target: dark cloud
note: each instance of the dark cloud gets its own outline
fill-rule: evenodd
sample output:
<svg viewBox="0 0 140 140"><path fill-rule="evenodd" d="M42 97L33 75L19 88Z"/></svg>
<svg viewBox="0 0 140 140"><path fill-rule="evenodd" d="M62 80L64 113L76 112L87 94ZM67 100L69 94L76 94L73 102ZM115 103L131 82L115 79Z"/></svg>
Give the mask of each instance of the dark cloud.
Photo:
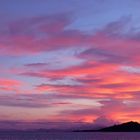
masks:
<svg viewBox="0 0 140 140"><path fill-rule="evenodd" d="M52 98L50 98L46 95L35 94L29 95L28 94L22 95L14 94L12 95L0 95L0 105L3 106L16 107L31 108L47 108L57 106L62 106L67 104L71 104L68 102L61 101L53 100L55 101L49 100Z"/></svg>

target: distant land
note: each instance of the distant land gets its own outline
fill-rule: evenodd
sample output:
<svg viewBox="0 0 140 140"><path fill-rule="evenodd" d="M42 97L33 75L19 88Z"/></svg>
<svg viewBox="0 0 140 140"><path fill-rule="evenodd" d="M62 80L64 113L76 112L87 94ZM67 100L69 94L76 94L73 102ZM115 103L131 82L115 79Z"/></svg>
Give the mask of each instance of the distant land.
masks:
<svg viewBox="0 0 140 140"><path fill-rule="evenodd" d="M121 124L108 127L101 129L98 131L111 132L140 132L140 124L137 122L129 121L131 122L128 122Z"/></svg>
<svg viewBox="0 0 140 140"><path fill-rule="evenodd" d="M140 124L137 122L130 121L130 122L123 123L121 124L115 125L108 127L103 128L98 130L82 130L78 132L140 132Z"/></svg>
<svg viewBox="0 0 140 140"><path fill-rule="evenodd" d="M70 130L66 129L68 130L51 129L29 129L25 130L11 129L0 129L0 134L3 133L11 132L12 133L32 133L37 132L41 133L54 132L140 132L140 123L132 121L131 121L129 122L128 122L120 124L107 127L98 129L88 129L86 128L82 130L80 129L81 130L76 129L78 130Z"/></svg>

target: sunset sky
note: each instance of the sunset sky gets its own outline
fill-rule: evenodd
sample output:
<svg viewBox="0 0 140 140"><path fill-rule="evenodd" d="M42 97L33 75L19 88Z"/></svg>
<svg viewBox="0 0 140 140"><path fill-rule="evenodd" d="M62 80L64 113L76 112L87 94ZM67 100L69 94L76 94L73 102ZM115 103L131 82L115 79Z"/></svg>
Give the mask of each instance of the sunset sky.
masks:
<svg viewBox="0 0 140 140"><path fill-rule="evenodd" d="M24 122L33 122L37 126L37 122L47 123L52 122L52 125L59 125L63 126L68 123L77 122L82 123L105 124L109 124L113 122L140 121L140 0L21 0L0 0L0 123L12 121L15 122L19 121Z"/></svg>

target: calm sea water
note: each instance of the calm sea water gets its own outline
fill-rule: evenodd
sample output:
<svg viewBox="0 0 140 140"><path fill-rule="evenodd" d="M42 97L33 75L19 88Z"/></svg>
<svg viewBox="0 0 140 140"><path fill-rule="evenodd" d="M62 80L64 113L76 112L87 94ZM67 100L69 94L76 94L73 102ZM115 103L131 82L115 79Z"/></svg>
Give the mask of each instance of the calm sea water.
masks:
<svg viewBox="0 0 140 140"><path fill-rule="evenodd" d="M140 140L140 133L136 132L124 133L116 133L118 132L112 133L103 133L97 132L99 133L91 132L83 132L85 133L77 132L69 132L61 133L63 132L57 133L25 133L21 132L23 133L0 133L0 140Z"/></svg>

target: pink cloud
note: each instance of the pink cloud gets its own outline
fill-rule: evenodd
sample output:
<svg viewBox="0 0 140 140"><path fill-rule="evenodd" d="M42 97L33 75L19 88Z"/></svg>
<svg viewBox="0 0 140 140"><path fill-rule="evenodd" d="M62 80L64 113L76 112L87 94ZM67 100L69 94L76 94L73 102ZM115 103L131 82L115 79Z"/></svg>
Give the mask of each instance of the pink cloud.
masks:
<svg viewBox="0 0 140 140"><path fill-rule="evenodd" d="M40 80L37 85L33 85L33 92L38 93L38 96L32 97L22 100L23 99L13 97L9 102L8 97L2 101L0 105L17 107L18 106L25 108L45 108L43 107L52 108L57 106L60 110L54 115L49 115L50 119L55 120L64 120L67 116L67 120L91 122L94 121L99 123L105 121L109 124L108 120L104 120L101 116L109 117L110 119L122 121L125 120L129 120L129 115L133 116L131 112L136 114L135 119L138 119L138 109L139 105L137 102L140 98L138 94L140 90L140 81L138 67L140 60L139 54L140 50L139 48L140 42L138 38L138 33L134 34L132 31L125 32L125 22L121 21L110 23L101 30L93 34L88 35L80 31L75 30L65 29L71 22L65 17L63 18L59 15L52 17L41 17L30 19L12 24L10 28L11 33L5 37L9 40L0 42L0 53L3 55L13 55L36 54L40 57L39 53L51 51L58 49L70 48L75 47L79 48L83 47L85 49L80 53L75 53L74 57L75 59L65 57L63 61L74 61L78 58L84 60L82 63L72 63L72 65L58 69L52 68L46 63L30 63L19 69L14 67L10 72L15 75L21 78L31 78L35 77ZM15 80L0 79L0 85L1 83L0 91L11 91L15 92L22 84ZM97 99L101 105L98 109L95 105L90 105L94 107L88 107L84 104L79 106L71 102L63 102L67 99L75 99L84 99L82 98L91 99ZM122 70L123 66L128 66L131 68L131 72L127 70ZM74 81L65 84L68 80L69 76ZM134 101L137 108L134 108L132 103L128 100ZM75 110L73 110L69 107L80 107ZM49 96L43 96L46 92ZM52 99L56 101L50 101L47 99ZM132 32L133 34L128 36L129 33ZM133 73L134 69L138 73ZM30 86L32 86L31 82Z"/></svg>
<svg viewBox="0 0 140 140"><path fill-rule="evenodd" d="M37 54L46 51L54 50L67 47L76 46L81 46L84 44L87 37L85 34L77 30L65 30L66 27L70 24L71 24L71 20L69 16L65 15L61 14L63 15L44 16L40 17L27 18L20 21L13 22L8 25L6 25L8 29L8 30L2 38L1 37L0 44L0 54L3 55L16 55Z"/></svg>

